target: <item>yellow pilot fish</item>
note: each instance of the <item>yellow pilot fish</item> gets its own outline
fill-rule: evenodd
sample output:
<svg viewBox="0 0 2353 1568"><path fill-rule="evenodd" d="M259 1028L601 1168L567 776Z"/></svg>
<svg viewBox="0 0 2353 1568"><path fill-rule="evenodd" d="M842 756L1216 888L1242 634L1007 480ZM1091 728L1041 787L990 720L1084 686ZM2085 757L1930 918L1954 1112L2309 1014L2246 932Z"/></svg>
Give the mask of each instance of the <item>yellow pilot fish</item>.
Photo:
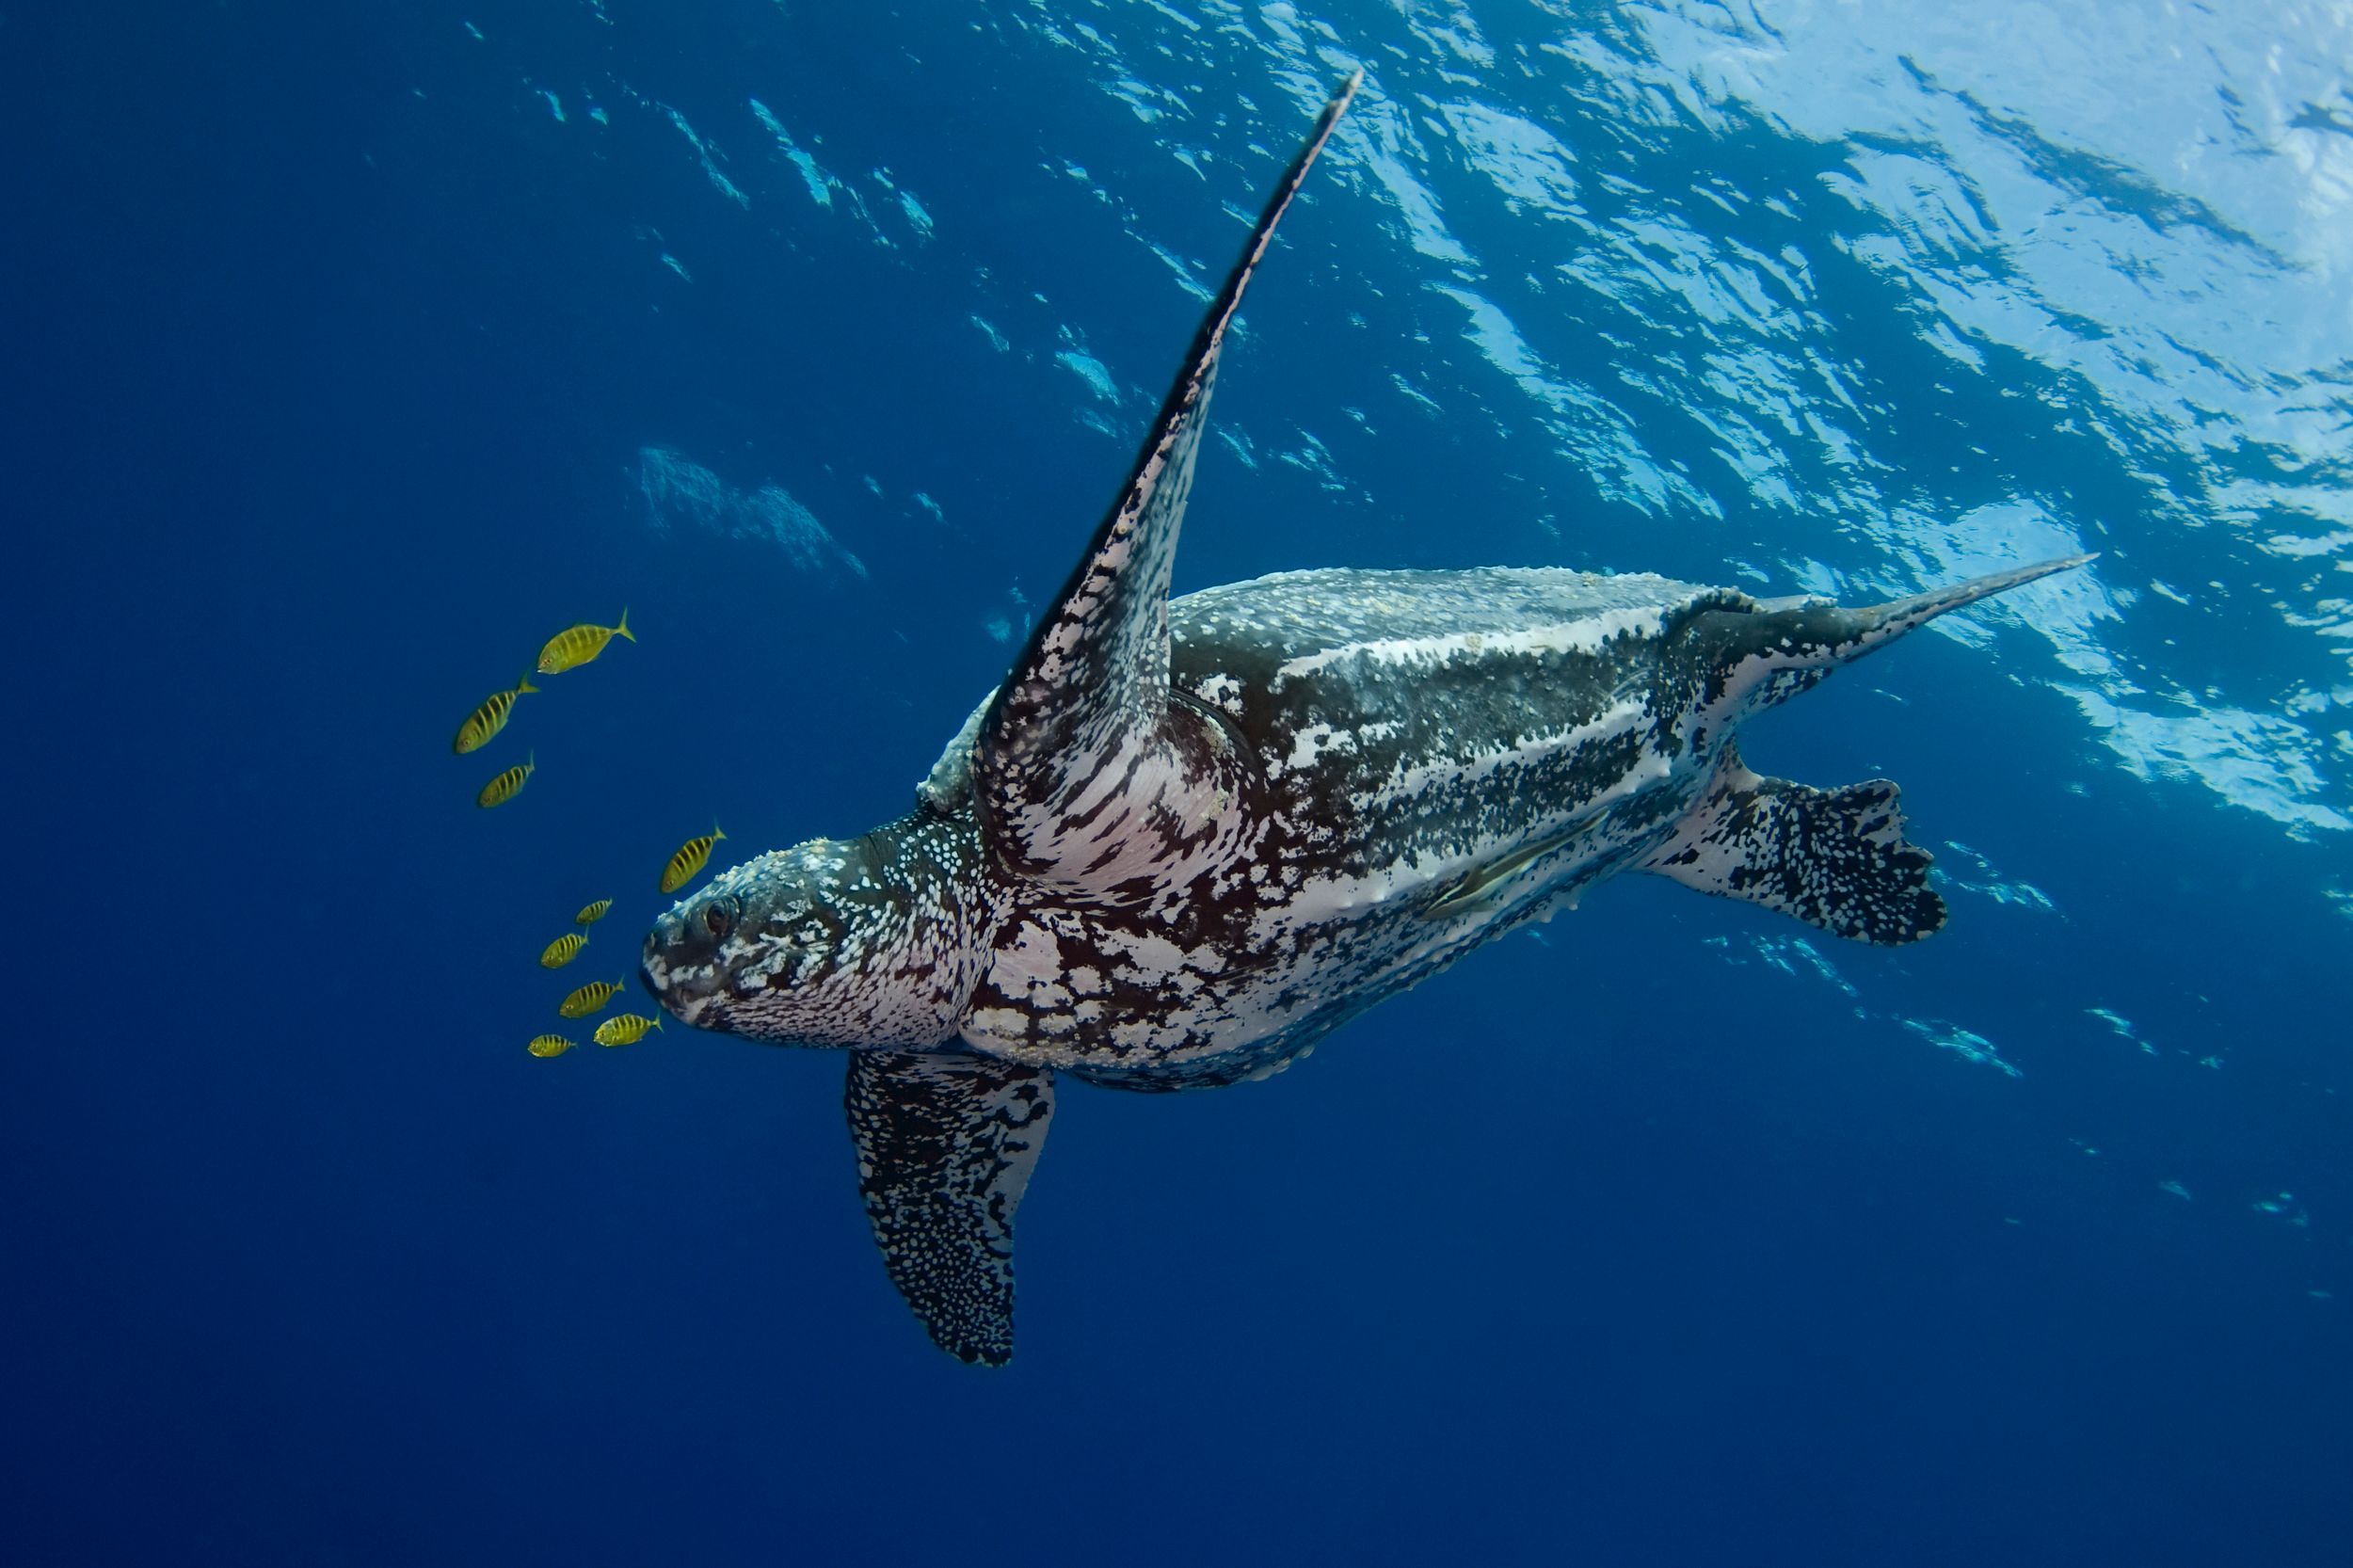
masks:
<svg viewBox="0 0 2353 1568"><path fill-rule="evenodd" d="M607 1020L595 1029L593 1037L598 1044L609 1048L636 1043L650 1030L661 1029L660 1020L632 1014L622 1014Z"/></svg>
<svg viewBox="0 0 2353 1568"><path fill-rule="evenodd" d="M714 823L713 834L692 839L681 846L669 859L660 880L660 891L666 894L677 891L702 871L715 843L726 837Z"/></svg>
<svg viewBox="0 0 2353 1568"><path fill-rule="evenodd" d="M598 1011L621 989L623 983L598 983L584 984L568 995L559 1004L558 1013L566 1018L583 1018Z"/></svg>
<svg viewBox="0 0 2353 1568"><path fill-rule="evenodd" d="M540 965L551 969L561 968L572 961L587 942L587 938L578 932L560 936L547 946L539 958Z"/></svg>
<svg viewBox="0 0 2353 1568"><path fill-rule="evenodd" d="M531 684L526 675L514 688L496 693L485 699L461 726L453 742L453 752L462 755L474 751L498 734L506 725L516 699L521 695L537 693L540 689Z"/></svg>
<svg viewBox="0 0 2353 1568"><path fill-rule="evenodd" d="M590 925L603 917L609 910L613 902L609 897L593 902L583 907L575 917L575 923L584 927Z"/></svg>
<svg viewBox="0 0 2353 1568"><path fill-rule="evenodd" d="M536 770L536 751L526 763L513 766L500 774L482 789L477 797L477 806L484 808L494 808L510 800L520 791L529 776Z"/></svg>
<svg viewBox="0 0 2353 1568"><path fill-rule="evenodd" d="M573 1048L574 1042L562 1036L553 1034L541 1034L532 1039L526 1048L533 1056L544 1059L559 1056Z"/></svg>
<svg viewBox="0 0 2353 1568"><path fill-rule="evenodd" d="M536 663L536 671L544 675L567 672L598 658L610 639L616 635L632 642L636 640L628 627L625 608L617 625L610 628L584 623L575 625L551 638L542 648Z"/></svg>

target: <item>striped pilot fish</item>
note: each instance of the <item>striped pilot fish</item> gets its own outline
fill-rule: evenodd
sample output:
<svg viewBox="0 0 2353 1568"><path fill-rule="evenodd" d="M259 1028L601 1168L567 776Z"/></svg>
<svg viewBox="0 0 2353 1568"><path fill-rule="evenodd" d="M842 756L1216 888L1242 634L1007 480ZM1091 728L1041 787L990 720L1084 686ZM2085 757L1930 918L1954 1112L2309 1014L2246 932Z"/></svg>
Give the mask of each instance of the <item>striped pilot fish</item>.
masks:
<svg viewBox="0 0 2353 1568"><path fill-rule="evenodd" d="M662 1028L659 1019L632 1014L623 1014L604 1021L595 1030L592 1037L600 1046L616 1047L636 1043L649 1031Z"/></svg>
<svg viewBox="0 0 2353 1568"><path fill-rule="evenodd" d="M504 770L484 786L477 795L477 806L482 808L495 808L511 800L521 791L526 780L536 769L536 751L526 761Z"/></svg>
<svg viewBox="0 0 2353 1568"><path fill-rule="evenodd" d="M692 839L680 847L668 860L660 878L660 892L668 893L676 891L693 880L703 870L716 842L727 838L715 824L712 834Z"/></svg>
<svg viewBox="0 0 2353 1568"><path fill-rule="evenodd" d="M501 732L507 723L516 700L521 695L537 693L540 689L532 685L526 676L512 688L496 693L486 698L462 724L453 741L453 752L461 755L472 752Z"/></svg>
<svg viewBox="0 0 2353 1568"><path fill-rule="evenodd" d="M622 983L595 982L582 985L565 997L558 1006L559 1016L575 1020L587 1016L600 1010L622 989Z"/></svg>
<svg viewBox="0 0 2353 1568"><path fill-rule="evenodd" d="M596 660L615 635L632 642L636 640L627 625L627 612L625 607L617 625L609 628L586 623L577 624L554 635L543 646L536 664L536 672L545 675L563 673Z"/></svg>

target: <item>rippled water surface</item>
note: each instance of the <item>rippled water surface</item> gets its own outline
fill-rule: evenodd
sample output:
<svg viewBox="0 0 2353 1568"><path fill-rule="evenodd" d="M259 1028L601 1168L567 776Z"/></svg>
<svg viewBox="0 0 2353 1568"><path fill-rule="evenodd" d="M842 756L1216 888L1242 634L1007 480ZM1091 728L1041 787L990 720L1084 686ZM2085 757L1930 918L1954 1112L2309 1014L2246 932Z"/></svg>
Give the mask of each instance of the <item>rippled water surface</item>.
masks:
<svg viewBox="0 0 2353 1568"><path fill-rule="evenodd" d="M840 1561L2343 1562L2353 1546L2353 1129L2346 1108L2353 907L2353 8L2315 3L1250 3L544 4L1 10L15 526L22 1016L0 1135L12 1187L8 1529L43 1561ZM840 1120L840 1060L668 1031L627 1050L527 1057L562 985L531 960L584 901L616 896L575 978L629 972L664 856L716 817L743 855L890 818L1069 569L1268 186L1336 82L1368 78L1256 283L1222 378L1177 571L1180 589L1300 567L1572 566L1867 601L2076 550L2096 562L1949 619L1749 728L1752 764L1820 785L1894 776L1953 913L1933 942L1879 951L1641 877L1377 1010L1274 1082L1176 1099L1068 1092L1022 1217L1021 1352L993 1375L936 1356L874 1267ZM640 640L520 703L508 736L458 762L444 737L554 629L628 608ZM538 769L513 807L481 813L472 792L526 750Z"/></svg>

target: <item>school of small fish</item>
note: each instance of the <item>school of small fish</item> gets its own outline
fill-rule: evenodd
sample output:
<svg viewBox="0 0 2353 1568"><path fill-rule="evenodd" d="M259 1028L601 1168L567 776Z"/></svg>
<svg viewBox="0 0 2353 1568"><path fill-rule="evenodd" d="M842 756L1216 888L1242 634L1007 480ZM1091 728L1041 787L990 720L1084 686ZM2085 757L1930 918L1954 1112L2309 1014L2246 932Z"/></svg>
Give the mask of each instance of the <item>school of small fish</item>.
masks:
<svg viewBox="0 0 2353 1568"><path fill-rule="evenodd" d="M635 636L628 628L626 607L616 626L610 628L587 623L576 624L548 639L536 657L532 673L546 675L563 673L596 660L615 635L634 643ZM454 754L469 755L502 734L520 696L541 692L526 673L513 687L496 692L483 700L460 725L451 744ZM536 767L536 753L495 776L477 794L476 805L485 810L514 800Z"/></svg>
<svg viewBox="0 0 2353 1568"><path fill-rule="evenodd" d="M549 638L540 648L529 675L485 698L461 723L451 744L454 755L469 755L496 739L507 727L519 697L542 691L530 677L562 674L597 661L615 638L634 643L625 609L615 626L577 623ZM702 873L724 832L714 824L712 833L687 840L666 862L658 880L662 893L675 893ZM614 900L604 896L581 907L571 921L579 929L557 936L543 948L538 962L551 971L570 964L588 944L587 930L610 912ZM566 1019L585 1019L603 1010L625 987L626 979L581 984L563 997L555 1011ZM536 750L498 774L477 792L476 807L485 809L513 802L536 769ZM590 1038L607 1048L634 1044L662 1025L660 1019L623 1012L597 1024ZM576 1042L561 1034L541 1033L529 1040L525 1048L534 1058L552 1059L573 1049Z"/></svg>

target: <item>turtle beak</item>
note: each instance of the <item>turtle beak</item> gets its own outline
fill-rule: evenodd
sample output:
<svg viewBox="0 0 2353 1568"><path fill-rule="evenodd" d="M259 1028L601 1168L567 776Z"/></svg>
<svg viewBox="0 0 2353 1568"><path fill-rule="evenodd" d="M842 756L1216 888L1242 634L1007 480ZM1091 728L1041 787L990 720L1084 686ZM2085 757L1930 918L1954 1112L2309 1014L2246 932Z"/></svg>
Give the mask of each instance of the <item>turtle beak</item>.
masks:
<svg viewBox="0 0 2353 1568"><path fill-rule="evenodd" d="M643 945L640 974L641 984L663 1008L680 1020L692 1024L719 986L714 942L700 938L700 923L685 919L681 911L674 910L658 918Z"/></svg>

